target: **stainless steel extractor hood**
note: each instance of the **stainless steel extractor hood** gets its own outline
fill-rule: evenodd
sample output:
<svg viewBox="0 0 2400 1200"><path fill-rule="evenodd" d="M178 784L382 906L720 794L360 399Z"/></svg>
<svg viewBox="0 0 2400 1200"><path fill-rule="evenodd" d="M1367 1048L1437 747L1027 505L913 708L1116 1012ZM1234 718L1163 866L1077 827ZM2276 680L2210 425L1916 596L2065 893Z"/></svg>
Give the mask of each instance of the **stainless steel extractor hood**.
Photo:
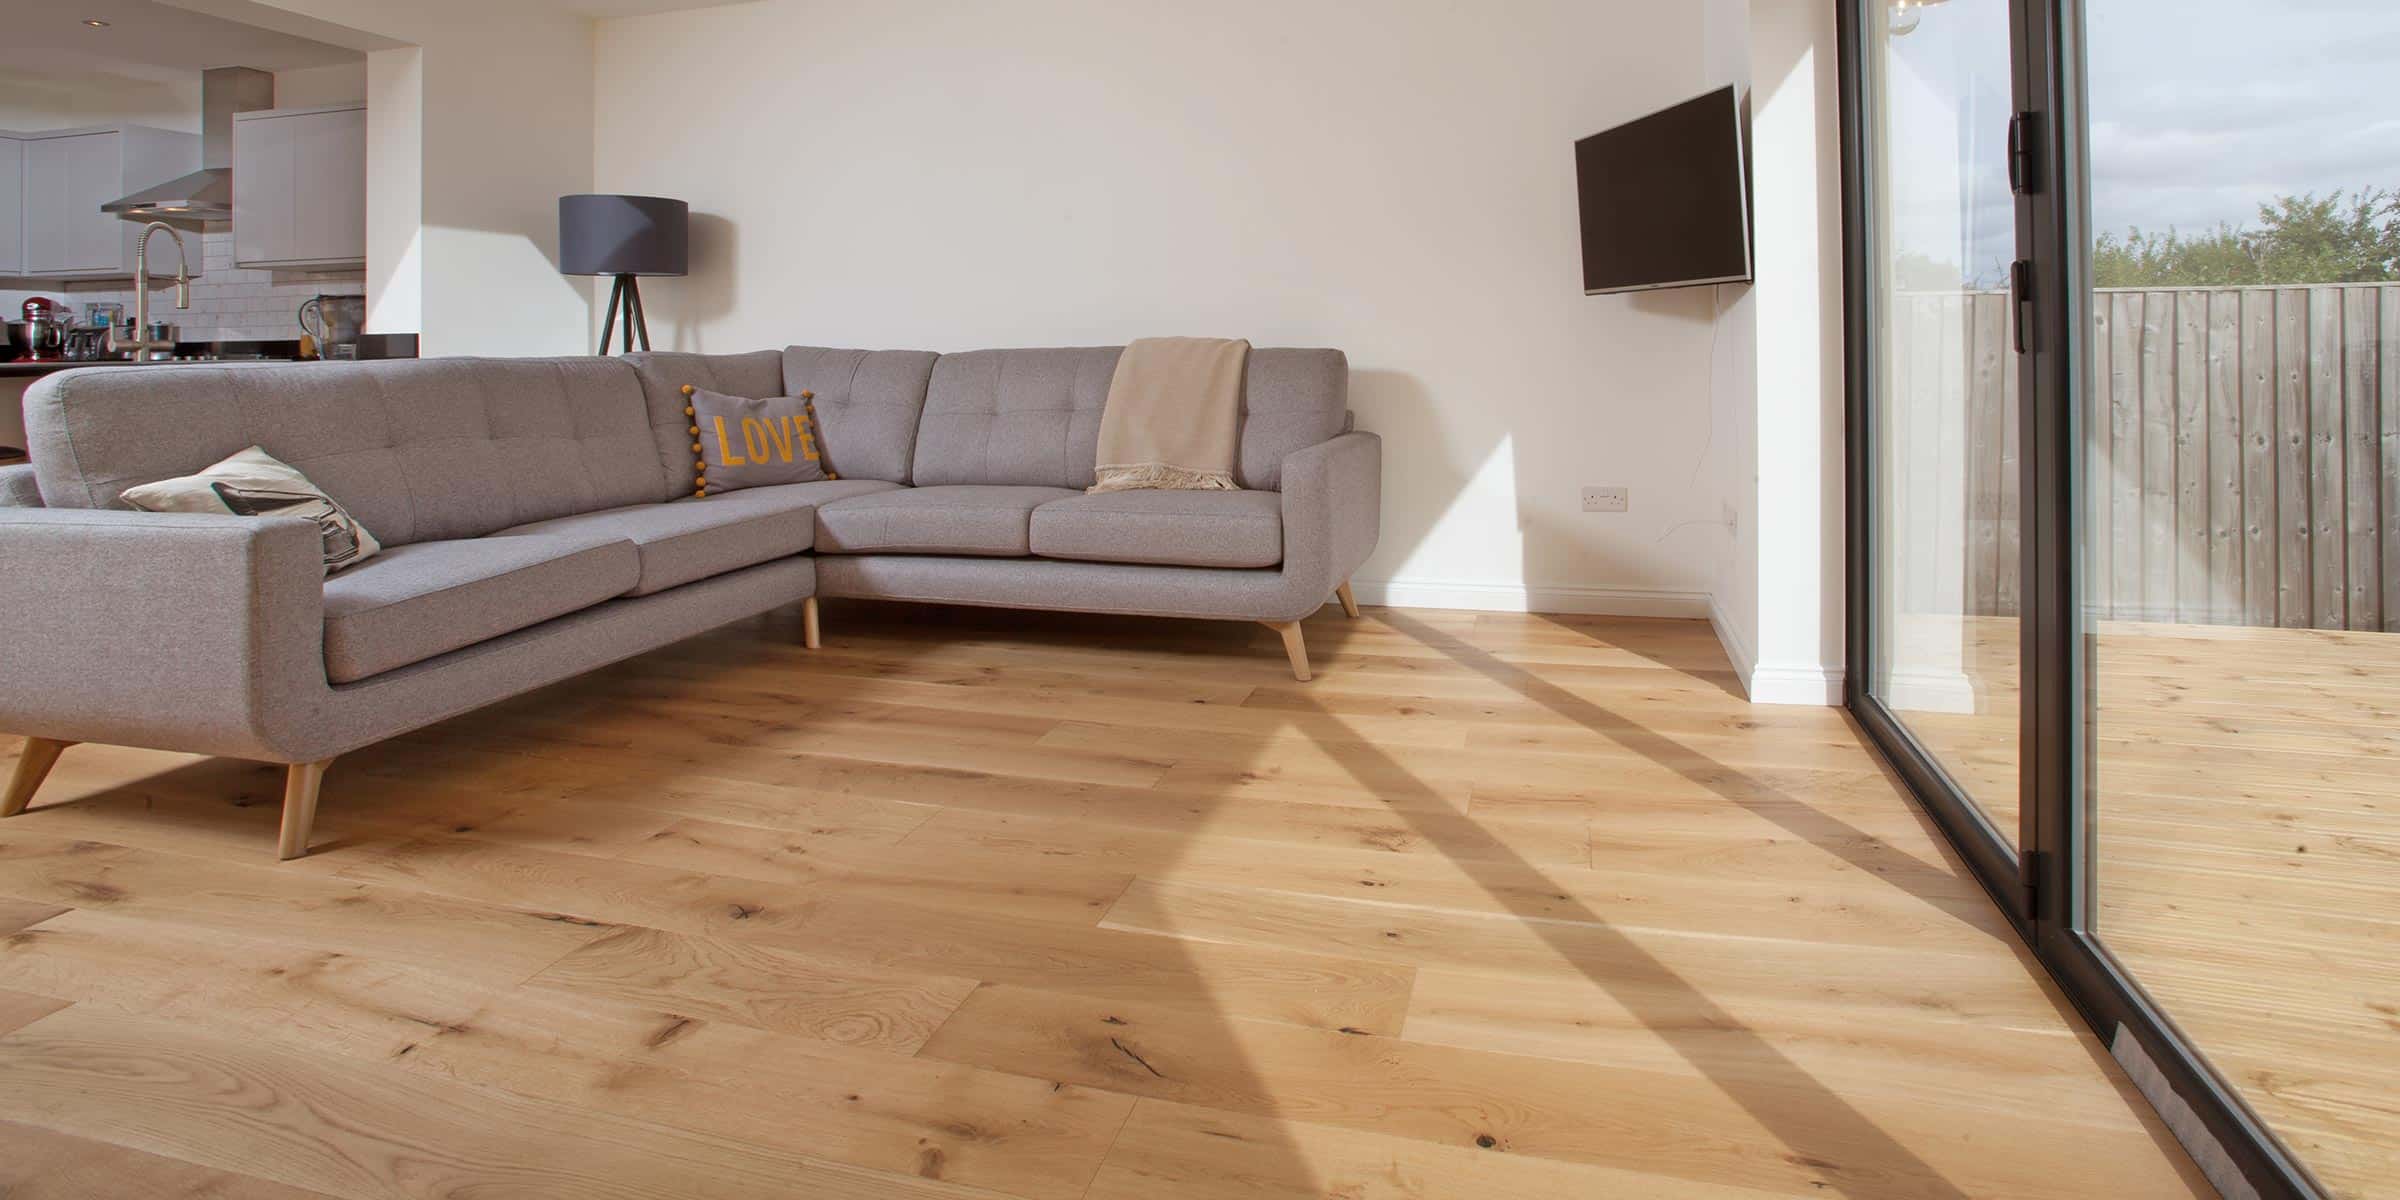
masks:
<svg viewBox="0 0 2400 1200"><path fill-rule="evenodd" d="M202 169L140 190L102 206L102 211L138 221L221 222L232 219L232 119L234 113L274 107L274 81L272 73L244 67L206 69L202 74Z"/></svg>

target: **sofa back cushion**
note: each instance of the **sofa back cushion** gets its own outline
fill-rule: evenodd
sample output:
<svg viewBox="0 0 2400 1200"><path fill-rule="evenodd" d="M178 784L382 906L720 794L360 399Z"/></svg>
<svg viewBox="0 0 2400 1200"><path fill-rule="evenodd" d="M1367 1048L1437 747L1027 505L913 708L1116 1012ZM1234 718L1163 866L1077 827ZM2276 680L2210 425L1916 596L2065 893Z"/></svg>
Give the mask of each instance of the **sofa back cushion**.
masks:
<svg viewBox="0 0 2400 1200"><path fill-rule="evenodd" d="M649 425L639 381L624 363L598 358L516 359L445 358L378 362L101 368L50 375L28 391L25 404L33 460L44 501L53 507L121 507L118 497L128 487L195 472L254 444L304 473L387 546L474 536L526 522L665 497L668 484Z"/></svg>
<svg viewBox="0 0 2400 1200"><path fill-rule="evenodd" d="M910 484L911 464L930 377L938 359L932 351L876 351L790 346L781 355L780 395L798 396L804 391L812 393L827 471L845 479L869 479Z"/></svg>
<svg viewBox="0 0 2400 1200"><path fill-rule="evenodd" d="M1245 379L1236 480L1244 489L1280 490L1280 468L1286 456L1341 435L1349 419L1347 388L1349 372L1346 356L1341 350L1313 348L1255 348L1251 351Z"/></svg>
<svg viewBox="0 0 2400 1200"><path fill-rule="evenodd" d="M1005 485L1080 488L1091 486L1101 414L1120 347L980 350L942 355L933 368L911 474L918 485Z"/></svg>
<svg viewBox="0 0 2400 1200"><path fill-rule="evenodd" d="M640 352L623 356L638 377L660 470L668 483L656 500L690 495L695 474L693 419L684 410L692 404L682 391L686 385L735 397L762 398L783 395L781 355L771 350L734 354L707 354L683 352Z"/></svg>
<svg viewBox="0 0 2400 1200"><path fill-rule="evenodd" d="M1086 488L1093 484L1100 420L1121 347L987 350L944 355L934 364L916 444L911 481L920 486L955 484L1022 485ZM1339 350L1255 348L1249 354L1242 400L1236 482L1251 490L1280 490L1280 462L1288 454L1339 435L1346 416L1347 363Z"/></svg>
<svg viewBox="0 0 2400 1200"><path fill-rule="evenodd" d="M684 385L744 398L794 397L812 391L824 464L829 473L845 478L906 483L927 383L937 355L927 351L876 351L794 346L784 349L735 354L639 353L625 356L640 377L650 408L662 469L688 485L694 460Z"/></svg>

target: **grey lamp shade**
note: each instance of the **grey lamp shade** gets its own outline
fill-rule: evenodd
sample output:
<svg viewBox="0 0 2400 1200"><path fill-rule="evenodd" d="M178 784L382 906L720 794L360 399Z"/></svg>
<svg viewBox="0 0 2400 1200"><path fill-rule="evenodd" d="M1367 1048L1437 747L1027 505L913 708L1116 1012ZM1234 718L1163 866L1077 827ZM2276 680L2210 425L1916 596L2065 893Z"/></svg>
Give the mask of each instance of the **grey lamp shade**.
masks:
<svg viewBox="0 0 2400 1200"><path fill-rule="evenodd" d="M688 204L684 201L655 197L605 194L562 195L559 200L559 270L572 275L641 275L682 276L688 272Z"/></svg>

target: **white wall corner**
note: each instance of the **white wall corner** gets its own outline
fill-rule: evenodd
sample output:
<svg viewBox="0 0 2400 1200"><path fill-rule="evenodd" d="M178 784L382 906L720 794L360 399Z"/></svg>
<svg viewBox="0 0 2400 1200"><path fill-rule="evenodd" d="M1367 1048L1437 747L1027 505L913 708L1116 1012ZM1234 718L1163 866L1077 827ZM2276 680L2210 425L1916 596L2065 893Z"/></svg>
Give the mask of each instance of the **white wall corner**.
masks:
<svg viewBox="0 0 2400 1200"><path fill-rule="evenodd" d="M1744 636L1741 626L1714 596L1708 599L1707 617L1748 698L1755 704L1818 706L1841 706L1845 675L1843 668L1804 663L1766 663L1759 661L1756 650Z"/></svg>

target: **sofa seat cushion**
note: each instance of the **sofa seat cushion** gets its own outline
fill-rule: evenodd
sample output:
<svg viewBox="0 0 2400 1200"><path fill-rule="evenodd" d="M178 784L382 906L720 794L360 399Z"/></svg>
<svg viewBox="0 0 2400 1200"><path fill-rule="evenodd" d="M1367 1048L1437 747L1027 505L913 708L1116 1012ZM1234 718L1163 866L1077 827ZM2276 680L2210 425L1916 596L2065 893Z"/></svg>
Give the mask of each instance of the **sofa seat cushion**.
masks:
<svg viewBox="0 0 2400 1200"><path fill-rule="evenodd" d="M705 497L614 508L505 529L493 536L567 534L618 537L634 543L640 559L640 578L631 595L646 595L809 550L815 539L815 510L819 505L871 493L898 490L899 485L875 480L829 480L749 488Z"/></svg>
<svg viewBox="0 0 2400 1200"><path fill-rule="evenodd" d="M1044 486L950 485L881 492L825 504L816 511L816 549L818 553L910 553L1023 557L1030 554L1029 519L1040 505L1080 495L1071 489Z"/></svg>
<svg viewBox="0 0 2400 1200"><path fill-rule="evenodd" d="M592 606L626 593L640 578L640 560L633 543L610 535L557 535L429 541L388 549L372 560L328 578L324 586L324 651L328 680L337 684L359 680L462 648Z"/></svg>
<svg viewBox="0 0 2400 1200"><path fill-rule="evenodd" d="M1074 495L1036 508L1030 522L1030 550L1037 556L1085 561L1229 568L1273 567L1282 561L1281 493L1268 491L1176 490L1149 489Z"/></svg>

